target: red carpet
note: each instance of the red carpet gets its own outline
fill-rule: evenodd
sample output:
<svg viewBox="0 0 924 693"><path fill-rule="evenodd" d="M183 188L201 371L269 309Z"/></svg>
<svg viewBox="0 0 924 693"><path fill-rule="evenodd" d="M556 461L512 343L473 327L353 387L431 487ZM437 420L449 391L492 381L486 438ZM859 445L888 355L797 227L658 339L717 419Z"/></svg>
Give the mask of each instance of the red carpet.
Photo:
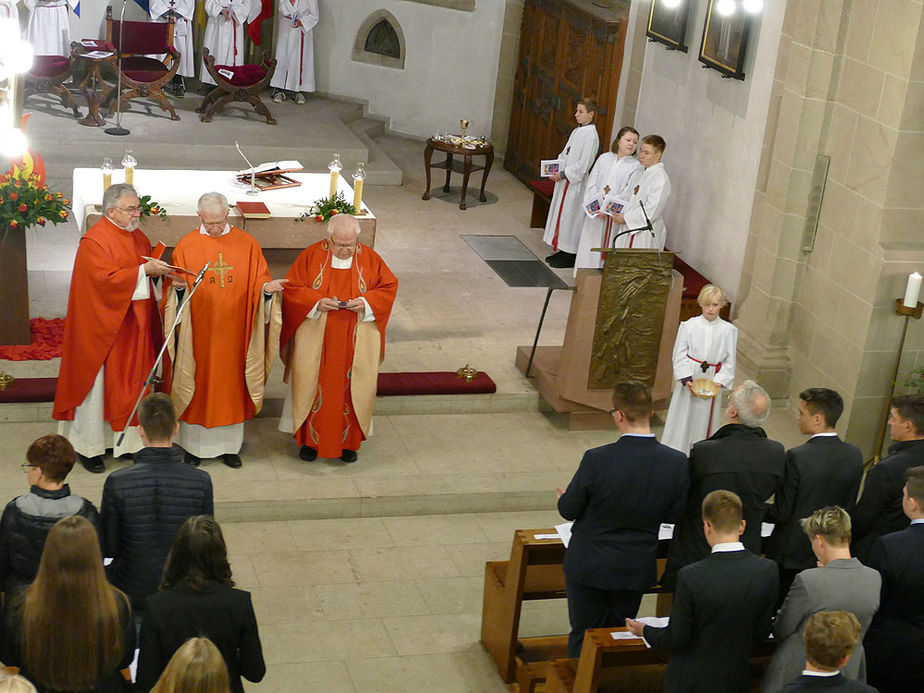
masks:
<svg viewBox="0 0 924 693"><path fill-rule="evenodd" d="M0 359L19 361L30 360L47 360L61 356L61 351L63 339L64 319L55 319L33 318L30 322L30 330L32 338L32 345L0 345Z"/></svg>

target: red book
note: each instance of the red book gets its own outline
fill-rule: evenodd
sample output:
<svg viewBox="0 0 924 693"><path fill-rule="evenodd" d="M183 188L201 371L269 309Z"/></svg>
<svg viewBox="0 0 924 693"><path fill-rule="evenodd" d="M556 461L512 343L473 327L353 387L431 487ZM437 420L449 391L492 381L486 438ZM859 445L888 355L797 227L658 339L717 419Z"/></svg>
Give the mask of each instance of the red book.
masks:
<svg viewBox="0 0 924 693"><path fill-rule="evenodd" d="M261 201L237 201L235 204L245 219L266 219L271 218L270 212L266 205Z"/></svg>

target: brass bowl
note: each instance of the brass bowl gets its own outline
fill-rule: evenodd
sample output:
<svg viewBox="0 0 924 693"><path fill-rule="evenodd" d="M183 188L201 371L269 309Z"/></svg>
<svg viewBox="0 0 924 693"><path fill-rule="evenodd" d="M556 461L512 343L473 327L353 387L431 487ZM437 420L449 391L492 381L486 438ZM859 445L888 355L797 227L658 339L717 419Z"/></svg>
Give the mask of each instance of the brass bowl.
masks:
<svg viewBox="0 0 924 693"><path fill-rule="evenodd" d="M695 397L706 400L715 398L721 392L721 386L714 381L706 378L696 378L691 383L691 394Z"/></svg>
<svg viewBox="0 0 924 693"><path fill-rule="evenodd" d="M9 374L0 372L0 390L5 390L15 382L15 378Z"/></svg>

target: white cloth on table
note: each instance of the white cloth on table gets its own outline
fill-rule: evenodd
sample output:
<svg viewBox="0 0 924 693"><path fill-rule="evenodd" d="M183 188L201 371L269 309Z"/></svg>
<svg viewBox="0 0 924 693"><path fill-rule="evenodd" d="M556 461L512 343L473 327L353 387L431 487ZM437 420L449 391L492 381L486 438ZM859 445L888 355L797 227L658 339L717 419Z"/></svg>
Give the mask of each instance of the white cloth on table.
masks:
<svg viewBox="0 0 924 693"><path fill-rule="evenodd" d="M177 74L184 77L195 77L195 65L192 21L195 13L195 0L150 0L150 13L153 20L160 22L168 22L167 14L171 8L175 14L174 37L174 46L180 53L180 59ZM158 56L161 60L165 56Z"/></svg>
<svg viewBox="0 0 924 693"><path fill-rule="evenodd" d="M35 55L61 55L68 56L71 52L71 44L68 15L72 7L76 4L77 0L23 0L24 5L29 12L29 18L26 31L26 40L32 44Z"/></svg>
<svg viewBox="0 0 924 693"><path fill-rule="evenodd" d="M314 92L316 87L315 80L313 46L313 27L319 22L318 0L278 0L278 31L275 55L277 62L276 69L271 82L272 87L298 92ZM301 27L293 26L296 20L300 21Z"/></svg>
<svg viewBox="0 0 924 693"><path fill-rule="evenodd" d="M585 183L582 205L588 204L595 199L603 200L607 195L623 193L634 173L642 168L636 157L631 155L620 158L614 153L606 152L598 158ZM594 218L587 217L585 212L580 234L575 265L575 275L579 268L600 268L603 263L603 254L591 252L592 247L610 247L617 224L607 215Z"/></svg>
<svg viewBox="0 0 924 693"><path fill-rule="evenodd" d="M244 35L244 25L251 14L251 0L205 0L205 10L208 17L203 39L203 45L215 59L215 65L243 65L246 61ZM200 71L200 81L204 84L216 84L203 64ZM227 19L220 14L223 9L231 9L231 19Z"/></svg>
<svg viewBox="0 0 924 693"><path fill-rule="evenodd" d="M616 240L615 248L663 249L665 244L666 229L662 216L671 191L671 184L663 164L659 163L635 173L630 180L627 190L629 198L623 212L626 224L617 226L614 234L629 229L644 229L637 232L625 235ZM654 235L646 228L646 214L653 227Z"/></svg>
<svg viewBox="0 0 924 693"><path fill-rule="evenodd" d="M576 253L578 248L578 242L585 215L583 211L583 188L585 180L599 149L599 139L595 125L592 123L574 128L565 147L558 157L564 164L560 167L566 178L555 183L552 199L543 237L543 241L557 251Z"/></svg>
<svg viewBox="0 0 924 693"><path fill-rule="evenodd" d="M692 396L681 380L685 378L709 378L725 388L731 389L735 376L737 337L737 328L720 317L711 322L701 315L689 319L681 323L674 346L673 361L674 388L661 441L665 445L688 454L692 443L706 439L722 425L721 393L709 401ZM704 373L701 366L703 361L710 365Z"/></svg>

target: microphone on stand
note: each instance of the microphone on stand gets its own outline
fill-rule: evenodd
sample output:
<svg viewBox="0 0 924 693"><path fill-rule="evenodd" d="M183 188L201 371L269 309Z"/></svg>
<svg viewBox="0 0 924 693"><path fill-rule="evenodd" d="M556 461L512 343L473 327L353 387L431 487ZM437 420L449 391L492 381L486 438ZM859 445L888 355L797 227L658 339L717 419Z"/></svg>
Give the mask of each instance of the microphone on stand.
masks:
<svg viewBox="0 0 924 693"><path fill-rule="evenodd" d="M238 141L235 141L235 146L238 152L242 157L250 168L251 174L251 189L247 191L247 195L254 195L258 194L255 185L255 168L247 158L242 151L239 145Z"/></svg>
<svg viewBox="0 0 924 693"><path fill-rule="evenodd" d="M653 238L655 237L655 233L650 219L647 214L647 211L645 210L644 203L639 199L639 204L640 206L646 221L646 226L642 230L647 228L650 232Z"/></svg>
<svg viewBox="0 0 924 693"><path fill-rule="evenodd" d="M205 273L208 269L210 265L210 261L205 263L205 264L198 274L193 284L192 289L194 291L203 278Z"/></svg>
<svg viewBox="0 0 924 693"><path fill-rule="evenodd" d="M116 95L117 103L117 118L116 127L107 128L103 131L108 135L122 136L129 135L131 131L121 126L121 94L122 72L122 49L124 29L124 16L127 4L127 0L123 0L123 3L120 15L119 38L119 45L117 50L118 70L118 75Z"/></svg>

